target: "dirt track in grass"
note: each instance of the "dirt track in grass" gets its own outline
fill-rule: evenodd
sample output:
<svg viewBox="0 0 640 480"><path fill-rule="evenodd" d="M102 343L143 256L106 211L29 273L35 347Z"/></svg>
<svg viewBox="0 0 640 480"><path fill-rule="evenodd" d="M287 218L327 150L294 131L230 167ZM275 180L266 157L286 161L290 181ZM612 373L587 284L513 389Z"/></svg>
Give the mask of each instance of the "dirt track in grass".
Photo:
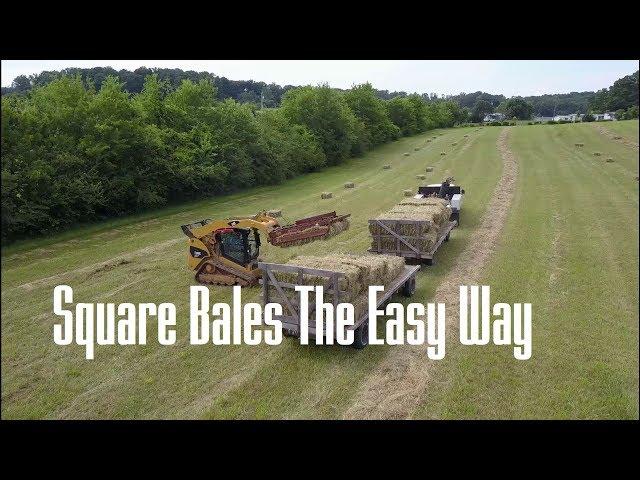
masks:
<svg viewBox="0 0 640 480"><path fill-rule="evenodd" d="M410 418L428 385L434 361L428 359L425 346L417 346L405 345L392 348L379 366L372 372L356 395L350 407L344 414L345 419L403 419ZM436 290L435 301L445 303L447 308L447 337L457 332L457 320L459 316L459 286L477 284L483 271L500 239L514 195L517 181L518 167L517 160L508 147L509 127L501 131L496 144L503 161L503 171L481 223L474 233L467 247L458 258L455 265Z"/></svg>

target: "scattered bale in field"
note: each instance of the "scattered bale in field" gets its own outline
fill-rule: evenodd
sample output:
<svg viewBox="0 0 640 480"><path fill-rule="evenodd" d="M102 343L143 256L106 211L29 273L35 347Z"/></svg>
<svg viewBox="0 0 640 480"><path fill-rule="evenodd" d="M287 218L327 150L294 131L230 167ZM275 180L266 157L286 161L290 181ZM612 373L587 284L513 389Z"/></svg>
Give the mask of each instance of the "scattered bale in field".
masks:
<svg viewBox="0 0 640 480"><path fill-rule="evenodd" d="M466 134L462 137L467 138L468 136L468 134Z"/></svg>
<svg viewBox="0 0 640 480"><path fill-rule="evenodd" d="M426 167L426 172L433 172L433 167L429 166L430 167Z"/></svg>
<svg viewBox="0 0 640 480"><path fill-rule="evenodd" d="M282 215L282 210L278 209L272 209L274 210L269 210L267 211L267 215L273 217L281 217Z"/></svg>
<svg viewBox="0 0 640 480"><path fill-rule="evenodd" d="M596 156L601 156L601 152L593 152L593 155Z"/></svg>
<svg viewBox="0 0 640 480"><path fill-rule="evenodd" d="M429 143L431 142L431 139L427 139L426 142Z"/></svg>
<svg viewBox="0 0 640 480"><path fill-rule="evenodd" d="M440 155L442 156L446 155L446 152L441 152Z"/></svg>
<svg viewBox="0 0 640 480"><path fill-rule="evenodd" d="M421 147L415 147L414 150L417 151L421 150Z"/></svg>
<svg viewBox="0 0 640 480"><path fill-rule="evenodd" d="M384 164L386 165L383 165L383 169L391 169L391 165L388 164Z"/></svg>
<svg viewBox="0 0 640 480"><path fill-rule="evenodd" d="M411 155L410 154L409 152L406 152L402 155L407 156Z"/></svg>
<svg viewBox="0 0 640 480"><path fill-rule="evenodd" d="M332 192L322 192L321 194L321 198L324 199L328 199L332 198Z"/></svg>
<svg viewBox="0 0 640 480"><path fill-rule="evenodd" d="M584 145L584 143L578 143L580 142L576 143L575 142L575 146L579 147L583 147Z"/></svg>
<svg viewBox="0 0 640 480"><path fill-rule="evenodd" d="M445 133L440 133L439 136L443 136L444 134Z"/></svg>
<svg viewBox="0 0 640 480"><path fill-rule="evenodd" d="M413 196L413 190L408 189L404 189L406 190L403 190L403 195L407 197Z"/></svg>
<svg viewBox="0 0 640 480"><path fill-rule="evenodd" d="M457 142L454 142L450 145L455 146L457 145Z"/></svg>
<svg viewBox="0 0 640 480"><path fill-rule="evenodd" d="M622 138L622 136L614 136L613 138L616 140L621 140Z"/></svg>
<svg viewBox="0 0 640 480"><path fill-rule="evenodd" d="M418 174L417 176L416 174L416 178L420 180L424 180L426 179L426 175L422 174Z"/></svg>
<svg viewBox="0 0 640 480"><path fill-rule="evenodd" d="M348 188L354 188L355 186L354 182L347 182L344 184L344 188L350 189Z"/></svg>
<svg viewBox="0 0 640 480"><path fill-rule="evenodd" d="M432 139L437 139L437 136L432 136Z"/></svg>
<svg viewBox="0 0 640 480"><path fill-rule="evenodd" d="M614 162L614 159L610 157L605 160L607 163L611 163Z"/></svg>

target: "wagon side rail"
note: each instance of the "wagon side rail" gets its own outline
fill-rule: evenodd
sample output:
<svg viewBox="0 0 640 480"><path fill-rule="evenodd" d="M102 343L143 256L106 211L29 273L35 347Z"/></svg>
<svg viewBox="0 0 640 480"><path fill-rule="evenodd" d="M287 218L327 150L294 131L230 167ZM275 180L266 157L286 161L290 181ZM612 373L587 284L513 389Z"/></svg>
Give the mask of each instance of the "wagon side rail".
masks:
<svg viewBox="0 0 640 480"><path fill-rule="evenodd" d="M334 308L340 303L340 299L347 293L339 289L339 280L346 275L340 272L286 264L282 264L259 262L258 267L263 272L261 281L263 294L263 306L272 301L279 303L284 307L283 315L275 318L280 320L287 326L294 326L298 330L300 322L300 303L299 296L296 294L297 300L293 301L284 293L288 290L295 290L295 286L304 285L303 279L305 275L311 275L327 278L322 284L326 293L332 295ZM273 272L285 272L297 275L297 283L291 283L278 280L275 276ZM276 298L270 298L269 286L274 286L276 293ZM314 302L309 302L309 310L312 310L315 306Z"/></svg>
<svg viewBox="0 0 640 480"><path fill-rule="evenodd" d="M420 240L424 238L420 236L400 234L397 230L397 225L415 224L422 225L430 223L429 221L413 220L386 220L370 219L369 224L381 227L386 233L370 233L373 240L373 245L368 251L374 253L381 253L397 255L414 258L427 259L432 259L434 254L452 230L458 224L455 220L448 223L441 233L433 247L428 251L423 251L419 248L411 244L409 240ZM395 248L382 248L382 239L391 239L395 240Z"/></svg>

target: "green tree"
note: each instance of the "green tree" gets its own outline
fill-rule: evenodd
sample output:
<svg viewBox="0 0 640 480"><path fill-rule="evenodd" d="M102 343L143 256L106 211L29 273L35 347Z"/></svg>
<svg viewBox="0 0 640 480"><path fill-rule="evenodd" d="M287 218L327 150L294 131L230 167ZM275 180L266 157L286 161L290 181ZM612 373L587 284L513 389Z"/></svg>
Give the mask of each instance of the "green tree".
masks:
<svg viewBox="0 0 640 480"><path fill-rule="evenodd" d="M527 120L531 118L533 112L533 108L531 104L527 102L521 97L513 97L503 102L498 106L497 111L504 114L507 118L511 118L515 117L519 120Z"/></svg>
<svg viewBox="0 0 640 480"><path fill-rule="evenodd" d="M289 90L283 97L281 109L286 118L292 123L306 126L318 140L327 159L328 164L333 165L340 163L350 155L353 147L358 141L356 129L359 121L349 108L342 94L332 89L326 84L316 87L307 86Z"/></svg>
<svg viewBox="0 0 640 480"><path fill-rule="evenodd" d="M382 144L399 137L399 128L393 124L388 115L385 106L384 101L378 98L371 84L367 83L361 85L355 86L345 94L345 99L347 104L364 127L364 141L365 149Z"/></svg>
<svg viewBox="0 0 640 480"><path fill-rule="evenodd" d="M471 121L477 123L482 121L486 115L494 112L494 107L488 101L484 100L478 100L474 105L471 114Z"/></svg>

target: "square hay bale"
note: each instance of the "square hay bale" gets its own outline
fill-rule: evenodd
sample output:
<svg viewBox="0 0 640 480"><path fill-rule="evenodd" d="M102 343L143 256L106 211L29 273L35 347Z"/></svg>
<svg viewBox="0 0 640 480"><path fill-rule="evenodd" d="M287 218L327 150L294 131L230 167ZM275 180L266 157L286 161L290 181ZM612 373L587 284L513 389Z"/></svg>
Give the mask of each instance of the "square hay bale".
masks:
<svg viewBox="0 0 640 480"><path fill-rule="evenodd" d="M402 155L407 156L411 155L410 154L409 152L406 152Z"/></svg>
<svg viewBox="0 0 640 480"><path fill-rule="evenodd" d="M400 275L404 268L404 259L398 256L367 254L363 255L345 254L337 254L330 256L301 256L288 261L287 265L292 265L338 272L343 274L338 283L338 287L341 292L339 300L343 302L350 302L354 304L357 318L367 310L368 289L369 285L388 285ZM303 274L301 282L298 273L274 271L274 276L278 281L293 284L317 286L318 285L325 285L324 302L332 302L335 294L326 292L331 288L327 277L309 274ZM299 297L295 289L284 289L287 298L296 303ZM269 293L271 301L278 302L280 298L275 287L269 287Z"/></svg>
<svg viewBox="0 0 640 480"><path fill-rule="evenodd" d="M383 169L391 169L391 165L388 164L384 164L386 165L383 165Z"/></svg>
<svg viewBox="0 0 640 480"><path fill-rule="evenodd" d="M440 154L441 156L445 156L446 154L446 152L441 152Z"/></svg>
<svg viewBox="0 0 640 480"><path fill-rule="evenodd" d="M416 147L415 146L414 151L420 151L421 149L421 147Z"/></svg>
<svg viewBox="0 0 640 480"><path fill-rule="evenodd" d="M413 190L409 189L405 189L404 191L403 189L403 195L407 197L413 196Z"/></svg>
<svg viewBox="0 0 640 480"><path fill-rule="evenodd" d="M417 176L416 174L416 178L420 180L424 180L426 179L426 175L422 174L418 174Z"/></svg>
<svg viewBox="0 0 640 480"><path fill-rule="evenodd" d="M614 162L614 159L612 157L608 157L605 161L608 163L610 163Z"/></svg>
<svg viewBox="0 0 640 480"><path fill-rule="evenodd" d="M468 134L466 134L462 137L467 138L468 136Z"/></svg>
<svg viewBox="0 0 640 480"><path fill-rule="evenodd" d="M601 152L593 152L593 155L596 156L601 156Z"/></svg>
<svg viewBox="0 0 640 480"><path fill-rule="evenodd" d="M432 172L433 172L434 168L435 167L429 166L427 168L426 166L426 171L427 173Z"/></svg>
<svg viewBox="0 0 640 480"><path fill-rule="evenodd" d="M454 142L450 145L455 146L457 145L457 142Z"/></svg>
<svg viewBox="0 0 640 480"><path fill-rule="evenodd" d="M332 198L332 192L322 192L321 195L321 199L328 199Z"/></svg>
<svg viewBox="0 0 640 480"><path fill-rule="evenodd" d="M273 209L267 211L267 215L273 217L281 217L282 215L282 210L280 209Z"/></svg>
<svg viewBox="0 0 640 480"><path fill-rule="evenodd" d="M577 142L576 144L575 142L575 146L579 147L583 147L584 145L584 143Z"/></svg>
<svg viewBox="0 0 640 480"><path fill-rule="evenodd" d="M354 182L347 182L344 184L344 188L348 189L350 188L354 188L355 186Z"/></svg>

